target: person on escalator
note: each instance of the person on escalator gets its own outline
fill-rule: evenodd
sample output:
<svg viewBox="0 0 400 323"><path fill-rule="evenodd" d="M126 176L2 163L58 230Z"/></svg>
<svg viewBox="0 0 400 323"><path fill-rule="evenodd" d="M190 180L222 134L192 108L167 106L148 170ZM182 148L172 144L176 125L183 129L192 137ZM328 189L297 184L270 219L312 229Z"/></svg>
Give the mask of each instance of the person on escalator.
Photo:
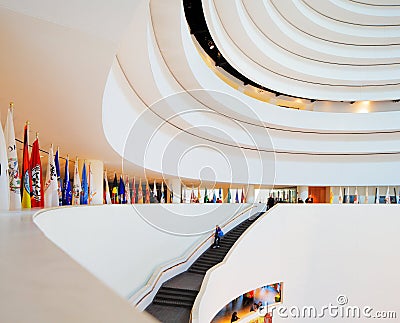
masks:
<svg viewBox="0 0 400 323"><path fill-rule="evenodd" d="M216 225L214 237L214 241L213 248L219 248L220 246L219 247L221 237L223 234L221 228L217 225Z"/></svg>
<svg viewBox="0 0 400 323"><path fill-rule="evenodd" d="M274 197L273 199L272 195L270 195L267 201L267 210L268 210L274 206L275 204Z"/></svg>
<svg viewBox="0 0 400 323"><path fill-rule="evenodd" d="M231 317L231 323L234 322L238 321L240 319L237 315L237 312L233 312L232 316Z"/></svg>
<svg viewBox="0 0 400 323"><path fill-rule="evenodd" d="M305 199L305 203L313 203L313 198L311 194L310 194L306 200Z"/></svg>

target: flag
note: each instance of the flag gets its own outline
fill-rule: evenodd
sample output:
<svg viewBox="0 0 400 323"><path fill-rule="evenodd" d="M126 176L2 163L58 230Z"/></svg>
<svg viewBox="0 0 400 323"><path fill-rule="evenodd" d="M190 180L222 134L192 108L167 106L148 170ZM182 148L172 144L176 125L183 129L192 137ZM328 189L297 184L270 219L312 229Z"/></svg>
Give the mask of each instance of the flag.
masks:
<svg viewBox="0 0 400 323"><path fill-rule="evenodd" d="M161 197L160 201L161 203L165 203L164 187L163 182L162 181L161 188Z"/></svg>
<svg viewBox="0 0 400 323"><path fill-rule="evenodd" d="M22 172L21 177L22 175L21 194L22 198L21 207L24 208L31 208L31 174L29 158L29 124L27 121L24 128L24 136L23 157Z"/></svg>
<svg viewBox="0 0 400 323"><path fill-rule="evenodd" d="M111 192L111 198L112 204L118 204L118 182L116 173L114 173L114 178L112 187Z"/></svg>
<svg viewBox="0 0 400 323"><path fill-rule="evenodd" d="M375 200L375 204L379 204L380 202L380 198L379 187L377 187L376 190Z"/></svg>
<svg viewBox="0 0 400 323"><path fill-rule="evenodd" d="M81 195L81 183L78 166L78 159L76 158L74 170L74 176L72 194L72 204L75 205L80 205Z"/></svg>
<svg viewBox="0 0 400 323"><path fill-rule="evenodd" d="M400 204L400 188L399 190L399 194L397 202L397 204Z"/></svg>
<svg viewBox="0 0 400 323"><path fill-rule="evenodd" d="M333 202L334 196L332 189L332 187L330 187L330 204L334 203Z"/></svg>
<svg viewBox="0 0 400 323"><path fill-rule="evenodd" d="M197 203L200 203L201 197L200 191L200 187L198 187L197 190Z"/></svg>
<svg viewBox="0 0 400 323"><path fill-rule="evenodd" d="M194 188L192 184L191 198L190 196L190 203L195 203L195 197Z"/></svg>
<svg viewBox="0 0 400 323"><path fill-rule="evenodd" d="M227 203L231 203L231 193L230 188L228 188Z"/></svg>
<svg viewBox="0 0 400 323"><path fill-rule="evenodd" d="M109 184L108 182L107 171L104 172L105 188L105 195L106 193L105 202L107 204L112 204L110 193Z"/></svg>
<svg viewBox="0 0 400 323"><path fill-rule="evenodd" d="M125 198L126 204L131 204L131 191L130 189L129 178L127 174L125 181Z"/></svg>
<svg viewBox="0 0 400 323"><path fill-rule="evenodd" d="M242 188L241 203L246 203L244 192L244 188Z"/></svg>
<svg viewBox="0 0 400 323"><path fill-rule="evenodd" d="M13 119L13 103L10 103L10 107L8 111L5 127L5 136L7 153L8 165L8 171L10 202L9 206L10 210L21 210L21 183L18 165L18 160L16 146L14 126ZM6 172L6 167L3 168L4 172Z"/></svg>
<svg viewBox="0 0 400 323"><path fill-rule="evenodd" d="M118 189L118 193L119 203L122 204L126 204L125 195L125 185L123 180L123 176L121 173L120 177Z"/></svg>
<svg viewBox="0 0 400 323"><path fill-rule="evenodd" d="M143 196L142 183L140 178L140 180L138 190L138 204L143 204Z"/></svg>
<svg viewBox="0 0 400 323"><path fill-rule="evenodd" d="M56 170L57 178L58 190L59 206L62 206L63 204L63 195L62 190L63 192L62 186L63 188L62 181L60 172L59 157L59 149L58 147L55 155L54 162Z"/></svg>
<svg viewBox="0 0 400 323"><path fill-rule="evenodd" d="M205 190L204 203L208 203L208 197L207 188L205 188Z"/></svg>
<svg viewBox="0 0 400 323"><path fill-rule="evenodd" d="M399 189L399 194L398 198L397 203L400 204L400 191Z"/></svg>
<svg viewBox="0 0 400 323"><path fill-rule="evenodd" d="M150 203L150 189L149 184L147 178L146 180L146 188L145 203L148 204Z"/></svg>
<svg viewBox="0 0 400 323"><path fill-rule="evenodd" d="M51 146L49 150L48 157L48 163L44 188L44 206L47 208L59 206L58 183L57 179L57 175L53 152L53 146Z"/></svg>
<svg viewBox="0 0 400 323"><path fill-rule="evenodd" d="M31 164L32 187L31 202L31 207L37 207L44 208L44 200L43 181L41 161L40 157L39 140L36 134L36 138L32 145Z"/></svg>
<svg viewBox="0 0 400 323"><path fill-rule="evenodd" d="M222 200L222 188L219 188L219 199Z"/></svg>
<svg viewBox="0 0 400 323"><path fill-rule="evenodd" d="M6 143L2 127L0 122L0 211L8 211L10 208L10 183L8 173L8 163Z"/></svg>
<svg viewBox="0 0 400 323"><path fill-rule="evenodd" d="M366 190L364 203L367 204L368 204L368 197L369 199L368 194L368 187L366 187Z"/></svg>
<svg viewBox="0 0 400 323"><path fill-rule="evenodd" d="M212 198L213 203L216 203L216 196L214 188L213 191L213 200Z"/></svg>
<svg viewBox="0 0 400 323"><path fill-rule="evenodd" d="M355 191L354 203L353 201L354 204L359 204L358 194L358 190L356 186Z"/></svg>
<svg viewBox="0 0 400 323"><path fill-rule="evenodd" d="M181 186L181 192L183 188L183 198L182 203L186 203L186 197L187 199L186 192L186 187L184 187L182 188Z"/></svg>
<svg viewBox="0 0 400 323"><path fill-rule="evenodd" d="M106 181L103 175L103 204L107 204L106 201ZM81 199L81 205L82 203L82 197Z"/></svg>
<svg viewBox="0 0 400 323"><path fill-rule="evenodd" d="M158 201L157 196L156 181L157 180L154 180L153 191L153 196L156 201Z"/></svg>
<svg viewBox="0 0 400 323"><path fill-rule="evenodd" d="M69 156L67 155L65 166L64 186L63 195L63 205L71 205L72 199L72 195L70 179L69 174Z"/></svg>
<svg viewBox="0 0 400 323"><path fill-rule="evenodd" d="M348 186L347 193L347 195L345 192L345 203L350 203L350 190Z"/></svg>
<svg viewBox="0 0 400 323"><path fill-rule="evenodd" d="M239 199L238 194L239 189L236 190L235 203L239 203Z"/></svg>
<svg viewBox="0 0 400 323"><path fill-rule="evenodd" d="M388 185L387 192L385 198L385 202L386 204L390 204L391 203L390 198L389 187Z"/></svg>
<svg viewBox="0 0 400 323"><path fill-rule="evenodd" d="M97 194L97 190L94 183L92 168L90 163L89 162L88 169L88 204L94 204L94 202L93 200L96 194Z"/></svg>
<svg viewBox="0 0 400 323"><path fill-rule="evenodd" d="M81 197L81 203L82 205L86 205L88 204L89 196L89 190L87 172L86 167L86 163L84 160L82 171L82 181L81 190L82 188ZM106 189L105 190L106 192Z"/></svg>
<svg viewBox="0 0 400 323"><path fill-rule="evenodd" d="M134 177L132 185L132 196L131 200L132 204L135 204L136 202L136 188L135 177Z"/></svg>
<svg viewBox="0 0 400 323"><path fill-rule="evenodd" d="M339 189L339 192L338 203L341 204L343 203L343 199L342 188L341 186Z"/></svg>

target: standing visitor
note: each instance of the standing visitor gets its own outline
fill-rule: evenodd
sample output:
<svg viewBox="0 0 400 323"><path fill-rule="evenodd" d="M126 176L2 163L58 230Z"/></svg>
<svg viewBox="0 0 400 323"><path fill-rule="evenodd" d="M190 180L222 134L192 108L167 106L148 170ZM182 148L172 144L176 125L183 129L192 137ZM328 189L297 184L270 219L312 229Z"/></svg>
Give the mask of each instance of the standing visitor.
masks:
<svg viewBox="0 0 400 323"><path fill-rule="evenodd" d="M220 245L220 240L222 235L223 235L221 228L217 225L216 226L214 236L214 241L213 248L218 248L220 247L219 243Z"/></svg>

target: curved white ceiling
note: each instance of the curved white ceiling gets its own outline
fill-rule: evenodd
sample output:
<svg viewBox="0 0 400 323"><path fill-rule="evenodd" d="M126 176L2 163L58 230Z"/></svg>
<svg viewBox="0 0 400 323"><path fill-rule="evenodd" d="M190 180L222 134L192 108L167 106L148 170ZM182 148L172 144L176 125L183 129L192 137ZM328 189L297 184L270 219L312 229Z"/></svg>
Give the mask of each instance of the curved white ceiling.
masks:
<svg viewBox="0 0 400 323"><path fill-rule="evenodd" d="M169 125L161 133L164 139L172 138L175 133L185 134L176 142L188 148L198 143L208 142L223 152L234 163L243 153L248 155L254 182L260 181L256 163L261 159L253 151L263 155L262 161L266 166L278 154L281 183L307 183L308 178L297 179L288 168L311 165L320 159L321 175L331 168L333 158L339 158L352 177L359 163L378 165L386 162L394 166L399 150L400 111L361 115L334 113L329 114L281 108L252 98L221 81L201 58L188 31L181 2L173 1L121 0L119 6L91 1L82 7L77 0L65 4L58 0L50 5L45 0L30 6L6 0L0 3L0 39L8 50L2 51L0 83L2 94L0 99L3 122L9 99L15 100L15 127L21 140L24 120L31 120L31 132L40 131L41 148L46 150L51 143L60 146L62 155L69 153L71 157L104 160L106 168L120 172L124 147L131 125L142 111L147 111L152 117L136 125L146 127L155 127L154 121L159 120ZM135 156L125 173L143 176L143 168L154 171L153 176L158 176L162 169L152 161L144 163ZM325 54L303 45L304 54L322 60L334 59L336 54L329 51L330 43ZM365 51L364 64L374 60L384 63L389 58L385 51L376 51L376 57L369 51ZM131 141L138 149L132 153L146 149L146 137ZM200 178L189 164L182 175L188 178ZM108 86L114 77L114 73L123 73L121 82L114 84L116 88ZM151 152L155 161L163 148L156 145ZM343 59L342 63L351 62L352 56L338 55ZM251 1L235 2L250 7ZM395 65L400 55L392 55ZM229 174L220 180L231 181ZM295 43L299 39L286 34ZM168 172L172 175L179 174L179 170ZM262 167L265 175L270 166ZM365 177L365 182L371 182L371 177ZM85 19L92 11L97 13ZM102 10L94 10L102 4ZM239 174L236 180L243 182ZM391 87L384 87L387 93ZM182 162L188 161L182 155ZM384 180L373 179L377 183Z"/></svg>
<svg viewBox="0 0 400 323"><path fill-rule="evenodd" d="M316 0L293 0L289 1L269 0L236 0L232 2L217 0L202 0L203 6L208 28L219 49L228 62L246 77L267 88L294 96L325 100L343 101L374 100L391 100L399 97L400 81L400 6L373 6L341 0L320 1Z"/></svg>
<svg viewBox="0 0 400 323"><path fill-rule="evenodd" d="M373 114L362 114L320 113L281 108L254 99L231 87L218 78L201 57L190 35L181 4L175 1L155 2L143 7L142 14L129 29L121 45L108 80L103 103L104 129L108 141L127 161L167 176L177 176L189 179L238 183L248 182L270 184L276 180L278 184L343 182L343 178L332 174L339 171L351 182L359 182L366 168L373 167L378 162L387 162L388 170L396 163L399 146L399 112L389 112ZM208 166L215 170L215 178L202 177L198 171ZM381 182L387 178L379 179L382 173L362 177L363 182ZM130 117L116 130L114 125L122 114ZM310 169L304 175L296 169ZM228 161L229 168L225 167L224 159ZM214 155L217 150L221 158Z"/></svg>

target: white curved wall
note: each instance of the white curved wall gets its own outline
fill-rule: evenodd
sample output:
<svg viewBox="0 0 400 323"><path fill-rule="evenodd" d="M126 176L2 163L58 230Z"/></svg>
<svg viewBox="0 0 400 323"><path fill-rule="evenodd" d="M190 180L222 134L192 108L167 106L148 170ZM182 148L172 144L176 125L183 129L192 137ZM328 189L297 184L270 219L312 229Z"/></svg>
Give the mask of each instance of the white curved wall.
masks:
<svg viewBox="0 0 400 323"><path fill-rule="evenodd" d="M399 133L357 134L318 134L280 131L276 130L268 131L246 125L242 128L238 126L222 129L208 120L213 118L212 114L198 114L205 118L192 119L193 124L181 128L173 125L174 119L164 120L145 107L136 94L132 92L118 65L114 64L107 83L103 101L103 124L106 137L113 148L131 163L168 176L178 176L190 179L200 179L200 171L205 167L211 167L214 171L213 177L203 177L204 180L233 183L305 185L398 185L400 178L397 174L398 163ZM243 149L247 147L251 148L251 140L259 150ZM207 141L208 136L222 143ZM127 116L122 121L120 115ZM208 132L208 127L212 128L212 132ZM197 135L204 136L198 139ZM394 154L381 154L385 152Z"/></svg>
<svg viewBox="0 0 400 323"><path fill-rule="evenodd" d="M89 271L123 297L127 298L143 287L156 270L161 266L183 256L210 235L214 229L216 224L222 225L241 211L245 210L250 205L244 204L154 204L150 205L112 205L81 207L69 207L46 210L36 215L34 221L47 237L80 264Z"/></svg>
<svg viewBox="0 0 400 323"><path fill-rule="evenodd" d="M400 244L396 228L400 225L399 207L395 205L281 205L274 208L260 219L240 238L223 263L212 268L207 274L193 310L193 322L209 322L220 309L233 299L247 291L278 281L284 282L283 305L289 309L293 306L315 306L318 310L330 303L337 305L337 297L342 294L348 297L350 306L371 306L376 310L390 310L400 312L400 307L397 301L397 291L400 287L400 282L397 278L400 264L397 254ZM288 319L282 319L275 315L274 322L286 322ZM296 318L297 322L308 322L311 320ZM330 321L334 318L324 317L323 321ZM355 322L360 319L352 320L348 322ZM371 322L379 322L371 318Z"/></svg>

